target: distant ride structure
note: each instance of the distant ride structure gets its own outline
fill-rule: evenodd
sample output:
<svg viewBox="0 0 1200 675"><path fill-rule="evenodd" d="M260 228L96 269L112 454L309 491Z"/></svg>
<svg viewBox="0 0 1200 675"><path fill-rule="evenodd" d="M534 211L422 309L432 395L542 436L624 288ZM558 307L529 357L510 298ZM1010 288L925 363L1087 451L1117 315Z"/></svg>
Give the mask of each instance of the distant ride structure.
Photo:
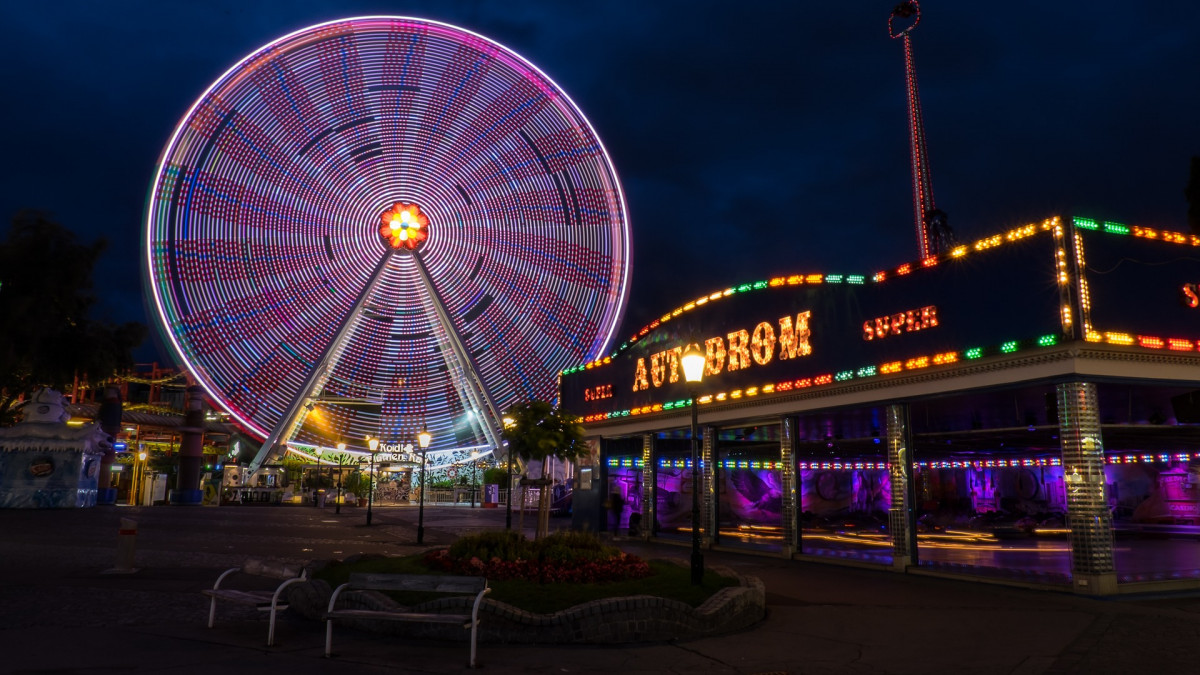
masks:
<svg viewBox="0 0 1200 675"><path fill-rule="evenodd" d="M948 252L955 243L953 233L946 213L935 206L926 139L914 61L911 34L920 21L920 8L917 0L908 0L895 6L888 20L889 37L902 39L904 51L911 159L915 222L919 254L922 259Z"/></svg>
<svg viewBox="0 0 1200 675"><path fill-rule="evenodd" d="M155 171L145 216L143 261L148 291L164 340L218 406L264 443L252 470L289 441L327 449L342 441L361 451L369 438L411 442L423 428L433 434L433 450L471 452L499 448L500 410L520 399L554 400L559 371L605 354L626 308L631 236L623 193L610 158L589 121L559 86L524 58L486 37L443 23L416 18L373 16L331 21L293 32L254 51L219 77L188 110L170 137Z"/></svg>

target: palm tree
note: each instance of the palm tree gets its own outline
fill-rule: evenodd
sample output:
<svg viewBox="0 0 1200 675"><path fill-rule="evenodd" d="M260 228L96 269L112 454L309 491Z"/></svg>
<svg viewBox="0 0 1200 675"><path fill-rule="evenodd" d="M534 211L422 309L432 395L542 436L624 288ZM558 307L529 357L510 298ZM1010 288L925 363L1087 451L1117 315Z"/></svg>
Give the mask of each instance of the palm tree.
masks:
<svg viewBox="0 0 1200 675"><path fill-rule="evenodd" d="M583 429L578 416L555 408L545 401L530 401L515 404L506 411L505 417L511 420L502 431L502 437L508 444L508 450L527 462L541 460L542 478L537 483L541 484L535 539L548 535L550 502L549 478L545 477L549 458L571 461L588 454L590 450L584 440Z"/></svg>

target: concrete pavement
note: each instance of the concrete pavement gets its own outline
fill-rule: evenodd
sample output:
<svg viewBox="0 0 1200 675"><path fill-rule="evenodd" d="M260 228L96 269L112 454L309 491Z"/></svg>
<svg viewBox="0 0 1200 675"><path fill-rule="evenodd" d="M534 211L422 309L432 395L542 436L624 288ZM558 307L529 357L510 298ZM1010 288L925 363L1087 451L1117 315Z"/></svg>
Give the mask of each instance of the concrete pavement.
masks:
<svg viewBox="0 0 1200 675"><path fill-rule="evenodd" d="M375 508L372 528L365 527L365 509L293 507L184 507L172 506L0 512L0 673L441 673L466 672L466 644L416 641L338 630L335 659L323 659L323 626L284 612L274 648L265 647L266 619L250 610L221 606L215 629L206 629L207 601L198 591L210 586L221 570L241 564L248 556L299 560L343 558L358 553L406 554L415 551L416 508ZM1200 673L1196 644L1200 633L1200 598L1186 595L1100 599L724 552L706 552L707 563L726 565L765 581L769 615L758 627L736 634L687 642L612 647L480 645L479 657L485 673L1020 673ZM465 532L504 527L504 510L445 507L425 508L426 544L447 544ZM136 574L103 574L114 565L119 518L138 521ZM618 541L626 550L650 557L686 557L688 549L667 544Z"/></svg>

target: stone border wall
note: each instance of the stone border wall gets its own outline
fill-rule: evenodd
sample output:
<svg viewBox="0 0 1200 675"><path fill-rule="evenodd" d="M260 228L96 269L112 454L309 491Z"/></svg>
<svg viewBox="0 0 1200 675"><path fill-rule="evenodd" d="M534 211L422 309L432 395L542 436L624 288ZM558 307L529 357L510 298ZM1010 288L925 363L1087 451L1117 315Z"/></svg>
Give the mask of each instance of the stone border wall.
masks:
<svg viewBox="0 0 1200 675"><path fill-rule="evenodd" d="M489 643L598 644L620 644L692 639L732 632L750 627L765 618L765 591L762 582L754 577L743 577L729 568L712 567L719 574L736 578L740 585L723 588L696 609L680 601L645 595L595 600L550 614L530 613L501 602L485 598L480 609L479 641ZM463 596L446 597L408 608L400 605L381 593L371 591L343 592L344 607L378 611L414 611L434 613L470 613L474 599ZM462 641L468 640L469 632L453 625L363 620L338 620L338 626L385 634ZM291 608L309 619L320 620L327 607L333 589L321 579L292 585L288 590Z"/></svg>

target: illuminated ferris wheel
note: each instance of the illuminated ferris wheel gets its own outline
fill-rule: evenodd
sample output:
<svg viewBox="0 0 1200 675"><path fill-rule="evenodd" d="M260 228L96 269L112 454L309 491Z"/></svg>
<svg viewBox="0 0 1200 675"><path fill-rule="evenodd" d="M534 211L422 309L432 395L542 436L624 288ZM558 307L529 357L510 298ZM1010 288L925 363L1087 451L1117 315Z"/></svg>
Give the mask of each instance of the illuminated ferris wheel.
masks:
<svg viewBox="0 0 1200 675"><path fill-rule="evenodd" d="M410 18L363 17L320 24L277 39L239 62L209 87L178 124L157 167L146 215L144 250L149 292L170 346L214 400L249 431L267 440L252 465L256 469L273 449L289 441L327 447L342 441L361 449L367 437L405 441L428 427L436 448L498 447L499 411L516 400L555 398L558 371L604 354L624 311L630 271L630 233L623 196L610 159L587 119L559 87L527 60L487 38L446 24Z"/></svg>

